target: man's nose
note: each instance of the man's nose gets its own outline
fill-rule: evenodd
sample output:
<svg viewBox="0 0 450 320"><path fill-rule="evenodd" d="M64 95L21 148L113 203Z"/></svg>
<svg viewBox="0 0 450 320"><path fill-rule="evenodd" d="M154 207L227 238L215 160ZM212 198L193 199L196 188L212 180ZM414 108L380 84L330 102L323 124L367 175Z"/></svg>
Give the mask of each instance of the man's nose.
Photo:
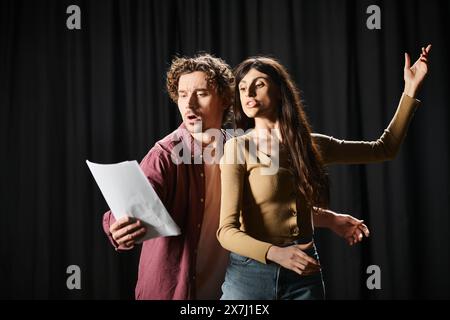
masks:
<svg viewBox="0 0 450 320"><path fill-rule="evenodd" d="M196 110L194 109L196 109L198 105L197 102L197 98L195 94L191 94L188 99L188 106L186 106L190 109Z"/></svg>

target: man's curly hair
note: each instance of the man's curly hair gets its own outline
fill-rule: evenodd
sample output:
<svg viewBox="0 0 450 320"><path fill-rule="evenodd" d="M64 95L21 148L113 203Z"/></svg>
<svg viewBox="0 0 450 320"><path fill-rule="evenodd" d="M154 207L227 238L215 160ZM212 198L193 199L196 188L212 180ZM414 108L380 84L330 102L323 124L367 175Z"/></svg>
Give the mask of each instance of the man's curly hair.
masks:
<svg viewBox="0 0 450 320"><path fill-rule="evenodd" d="M217 92L227 107L224 112L222 123L226 123L231 117L234 92L234 76L230 67L224 60L215 57L209 54L203 53L190 58L188 57L175 57L167 73L166 87L170 97L177 104L178 96L178 86L180 75L188 74L197 71L201 71L206 74L208 85L216 88Z"/></svg>

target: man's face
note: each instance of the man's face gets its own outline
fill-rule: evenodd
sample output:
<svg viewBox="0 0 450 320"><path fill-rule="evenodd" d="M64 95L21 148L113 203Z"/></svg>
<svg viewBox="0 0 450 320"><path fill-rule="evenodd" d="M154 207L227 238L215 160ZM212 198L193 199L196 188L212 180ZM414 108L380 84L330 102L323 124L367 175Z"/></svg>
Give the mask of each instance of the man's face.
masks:
<svg viewBox="0 0 450 320"><path fill-rule="evenodd" d="M220 128L223 114L225 108L221 97L218 95L216 87L208 86L206 74L200 71L197 71L180 76L178 86L178 107L184 123L189 132L194 133L203 132L212 128Z"/></svg>

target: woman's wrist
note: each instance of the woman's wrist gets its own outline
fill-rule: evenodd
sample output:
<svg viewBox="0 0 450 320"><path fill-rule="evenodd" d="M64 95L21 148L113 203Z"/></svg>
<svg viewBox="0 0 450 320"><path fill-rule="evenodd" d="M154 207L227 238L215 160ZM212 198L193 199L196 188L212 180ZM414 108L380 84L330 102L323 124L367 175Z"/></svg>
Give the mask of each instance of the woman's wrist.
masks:
<svg viewBox="0 0 450 320"><path fill-rule="evenodd" d="M404 94L405 94L412 98L416 98L417 92L417 86L412 84L405 83L404 92L403 90Z"/></svg>
<svg viewBox="0 0 450 320"><path fill-rule="evenodd" d="M271 245L268 250L266 255L266 259L270 261L276 262L275 259L277 258L275 258L278 247L274 245Z"/></svg>

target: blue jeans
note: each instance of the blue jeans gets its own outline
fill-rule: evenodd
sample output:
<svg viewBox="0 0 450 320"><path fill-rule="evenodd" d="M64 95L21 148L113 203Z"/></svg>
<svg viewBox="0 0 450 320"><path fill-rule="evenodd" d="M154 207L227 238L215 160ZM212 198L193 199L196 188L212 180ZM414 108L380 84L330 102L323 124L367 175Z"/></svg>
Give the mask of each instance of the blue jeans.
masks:
<svg viewBox="0 0 450 320"><path fill-rule="evenodd" d="M311 275L306 276L300 275L275 263L263 264L256 260L233 253L230 253L229 265L228 265L224 282L222 286L222 290L223 294L220 300L323 300L325 297L324 285L321 272ZM305 253L319 261L319 258L315 246L305 251Z"/></svg>

